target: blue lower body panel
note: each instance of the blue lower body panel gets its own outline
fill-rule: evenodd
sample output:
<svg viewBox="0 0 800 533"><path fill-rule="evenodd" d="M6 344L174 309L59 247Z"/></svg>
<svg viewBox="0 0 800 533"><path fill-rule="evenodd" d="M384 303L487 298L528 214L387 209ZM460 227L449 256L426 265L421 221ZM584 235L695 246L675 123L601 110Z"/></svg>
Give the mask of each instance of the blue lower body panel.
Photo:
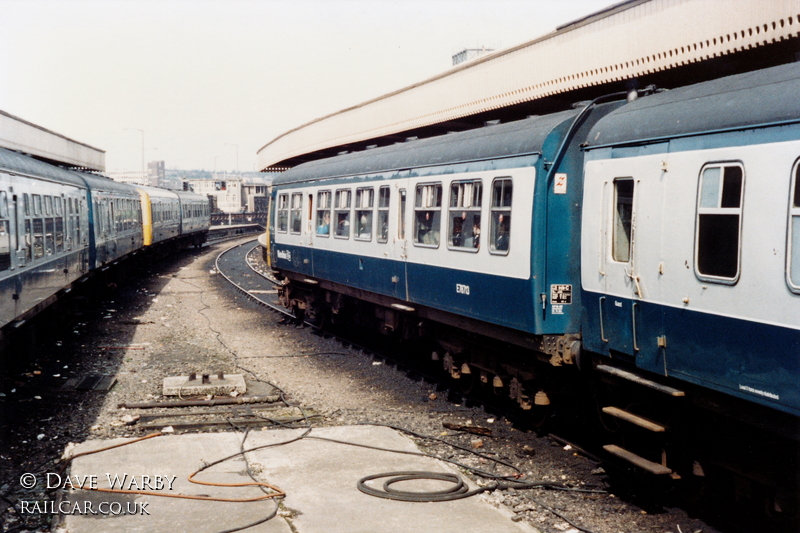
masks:
<svg viewBox="0 0 800 533"><path fill-rule="evenodd" d="M800 330L752 321L593 293L583 293L584 311L583 344L586 350L614 357L629 358L641 369L683 380L723 392L795 415L800 415Z"/></svg>
<svg viewBox="0 0 800 533"><path fill-rule="evenodd" d="M550 331L536 331L541 309L536 303L532 281L413 263L279 244L274 244L277 268L291 271L416 304L533 334L562 334L569 315L554 318L544 323ZM539 320L539 330L543 329Z"/></svg>

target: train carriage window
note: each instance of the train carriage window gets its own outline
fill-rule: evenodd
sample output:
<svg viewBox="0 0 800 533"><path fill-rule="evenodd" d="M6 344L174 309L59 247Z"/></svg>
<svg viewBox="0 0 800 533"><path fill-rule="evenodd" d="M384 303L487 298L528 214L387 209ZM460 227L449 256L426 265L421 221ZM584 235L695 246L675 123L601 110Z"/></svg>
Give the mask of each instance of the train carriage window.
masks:
<svg viewBox="0 0 800 533"><path fill-rule="evenodd" d="M7 270L11 267L11 249L9 217L7 191L0 191L0 271Z"/></svg>
<svg viewBox="0 0 800 533"><path fill-rule="evenodd" d="M614 180L614 205L612 235L612 260L619 262L628 262L630 259L634 189L634 182L632 178L618 178Z"/></svg>
<svg viewBox="0 0 800 533"><path fill-rule="evenodd" d="M699 277L713 280L736 280L739 275L739 265L743 183L744 179L743 168L737 164L718 164L705 167L701 172L698 194L695 251L695 268Z"/></svg>
<svg viewBox="0 0 800 533"><path fill-rule="evenodd" d="M512 178L498 178L493 181L492 188L491 222L490 235L490 253L508 255L511 223L511 213L513 190Z"/></svg>
<svg viewBox="0 0 800 533"><path fill-rule="evenodd" d="M330 222L331 214L330 210L331 206L331 191L320 191L318 193L316 223L317 228L316 231L317 235L328 237L330 234Z"/></svg>
<svg viewBox="0 0 800 533"><path fill-rule="evenodd" d="M55 251L55 227L54 218L50 217L45 219L45 255L52 255Z"/></svg>
<svg viewBox="0 0 800 533"><path fill-rule="evenodd" d="M50 217L53 213L53 208L52 197L50 196L44 196L45 215Z"/></svg>
<svg viewBox="0 0 800 533"><path fill-rule="evenodd" d="M398 240L405 240L405 229L406 213L407 195L405 189L400 189L398 192Z"/></svg>
<svg viewBox="0 0 800 533"><path fill-rule="evenodd" d="M800 292L800 159L795 165L792 186L789 216L789 230L787 257L787 272L789 284L793 292Z"/></svg>
<svg viewBox="0 0 800 533"><path fill-rule="evenodd" d="M478 251L480 245L481 227L482 183L479 179L474 181L452 182L449 206L449 232L448 247L464 251Z"/></svg>
<svg viewBox="0 0 800 533"><path fill-rule="evenodd" d="M27 193L23 193L24 215L26 216L30 216L31 214L30 201L29 197Z"/></svg>
<svg viewBox="0 0 800 533"><path fill-rule="evenodd" d="M30 218L24 221L25 227L25 256L26 262L32 261L32 247L33 241L32 226Z"/></svg>
<svg viewBox="0 0 800 533"><path fill-rule="evenodd" d="M359 240L364 240L368 241L372 239L373 218L374 188L360 188L356 190L356 229L354 237Z"/></svg>
<svg viewBox="0 0 800 533"><path fill-rule="evenodd" d="M290 210L291 234L300 234L302 225L302 193L293 193L291 196L291 206Z"/></svg>
<svg viewBox="0 0 800 533"><path fill-rule="evenodd" d="M106 233L112 233L113 213L112 206L108 205L111 203L108 199L105 199L103 207L104 207L105 217L105 228Z"/></svg>
<svg viewBox="0 0 800 533"><path fill-rule="evenodd" d="M389 226L390 189L390 186L381 186L379 190L378 217L378 228L377 241L381 243L388 242Z"/></svg>
<svg viewBox="0 0 800 533"><path fill-rule="evenodd" d="M55 226L54 230L55 250L57 252L62 252L64 249L64 221L63 217L59 216L54 218Z"/></svg>
<svg viewBox="0 0 800 533"><path fill-rule="evenodd" d="M278 232L285 233L288 231L288 218L289 198L288 194L280 194L278 197L277 224L278 228L277 227Z"/></svg>
<svg viewBox="0 0 800 533"><path fill-rule="evenodd" d="M41 195L33 194L32 197L33 209L33 213L36 217L42 214L42 200Z"/></svg>
<svg viewBox="0 0 800 533"><path fill-rule="evenodd" d="M335 219L336 227L335 236L341 238L349 238L350 232L350 217L351 195L351 190L342 189L335 192Z"/></svg>
<svg viewBox="0 0 800 533"><path fill-rule="evenodd" d="M65 249L68 251L72 250L72 246L74 233L72 211L72 198L66 198L64 207L65 211L66 235L65 245Z"/></svg>
<svg viewBox="0 0 800 533"><path fill-rule="evenodd" d="M441 183L417 185L415 199L414 242L417 244L438 247L440 239L441 214L442 196L442 187Z"/></svg>
<svg viewBox="0 0 800 533"><path fill-rule="evenodd" d="M82 203L80 200L76 200L75 205L75 241L77 247L81 247L83 243L82 244L81 227L81 211Z"/></svg>
<svg viewBox="0 0 800 533"><path fill-rule="evenodd" d="M44 257L44 224L43 219L39 218L32 219L33 227L33 259L35 260Z"/></svg>

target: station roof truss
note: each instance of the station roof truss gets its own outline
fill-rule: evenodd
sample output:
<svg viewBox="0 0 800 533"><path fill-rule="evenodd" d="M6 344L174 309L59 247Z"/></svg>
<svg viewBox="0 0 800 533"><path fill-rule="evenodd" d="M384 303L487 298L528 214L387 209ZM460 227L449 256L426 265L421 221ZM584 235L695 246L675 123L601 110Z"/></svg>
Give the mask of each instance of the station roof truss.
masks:
<svg viewBox="0 0 800 533"><path fill-rule="evenodd" d="M800 0L741 0L733 3L728 0L628 0L563 26L544 36L508 49L500 50L452 68L437 76L304 124L275 138L258 151L260 169L269 171L282 170L305 161L336 154L338 149L351 147L376 139L402 140L405 133L422 131L435 125L449 125L473 117L568 93L587 95L586 89L641 78L695 64L798 39L800 35Z"/></svg>

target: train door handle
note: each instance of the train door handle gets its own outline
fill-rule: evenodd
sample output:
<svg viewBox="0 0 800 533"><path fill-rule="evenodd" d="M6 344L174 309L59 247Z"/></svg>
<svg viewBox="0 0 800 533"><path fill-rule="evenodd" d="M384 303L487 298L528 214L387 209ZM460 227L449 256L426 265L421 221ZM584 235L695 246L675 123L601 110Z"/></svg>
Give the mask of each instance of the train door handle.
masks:
<svg viewBox="0 0 800 533"><path fill-rule="evenodd" d="M638 352L639 348L637 342L637 338L636 315L636 310L638 306L638 303L634 302L632 304L632 335L633 349Z"/></svg>
<svg viewBox="0 0 800 533"><path fill-rule="evenodd" d="M604 322L603 311L606 298L605 296L599 298L599 307L600 323L600 327L601 341L606 343L610 341L605 337L604 326Z"/></svg>

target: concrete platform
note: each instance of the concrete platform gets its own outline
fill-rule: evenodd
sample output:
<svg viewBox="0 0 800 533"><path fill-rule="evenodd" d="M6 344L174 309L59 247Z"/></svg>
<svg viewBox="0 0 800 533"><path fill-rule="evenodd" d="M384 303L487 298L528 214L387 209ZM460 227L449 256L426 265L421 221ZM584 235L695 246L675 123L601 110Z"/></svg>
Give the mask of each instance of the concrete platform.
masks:
<svg viewBox="0 0 800 533"><path fill-rule="evenodd" d="M357 481L366 476L390 471L417 470L458 473L447 465L433 459L350 446L320 439L333 439L405 451L419 451L411 440L389 428L365 425L315 429L304 439L284 445L276 445L301 436L304 430L251 431L245 444L246 449L267 446L247 454L250 465L259 480L276 486L286 492L277 517L245 531L253 533L397 533L415 532L462 533L491 531L495 533L530 533L538 531L525 524L513 522L510 515L488 504L481 495L449 502L417 503L390 500L367 495L357 489ZM77 458L72 462L70 478L97 475L97 487L109 487L108 479L136 478L141 485L142 476L149 476L149 485L155 486L155 476L163 476L164 485L155 492L206 495L227 498L252 498L263 494L255 487L233 488L195 485L186 478L202 466L240 451L243 434L239 433L167 435ZM115 531L215 533L252 523L270 514L276 507L271 500L248 503L215 502L136 495L123 495L81 490L63 490L61 499L82 506L90 500L96 510L102 502L121 502L113 509L133 508L137 515L116 515L66 514L57 531L84 533ZM250 482L244 460L239 456L203 471L196 479L226 483ZM79 445L73 454L101 448L131 439L117 439L113 441L90 441ZM421 490L414 483L428 483L426 490L449 488L431 480L399 483L395 488L406 490Z"/></svg>

